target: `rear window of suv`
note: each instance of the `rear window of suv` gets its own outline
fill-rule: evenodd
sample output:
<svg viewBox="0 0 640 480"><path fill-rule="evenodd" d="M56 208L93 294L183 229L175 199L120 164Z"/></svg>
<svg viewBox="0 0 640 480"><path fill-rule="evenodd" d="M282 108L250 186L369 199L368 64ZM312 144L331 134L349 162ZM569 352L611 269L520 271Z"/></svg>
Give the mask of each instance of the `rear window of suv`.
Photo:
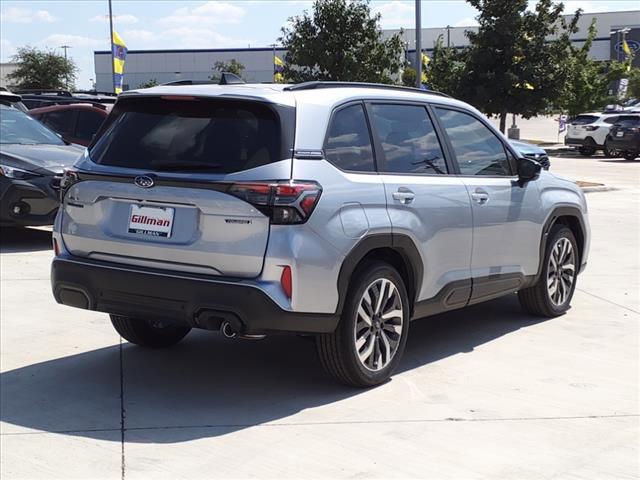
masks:
<svg viewBox="0 0 640 480"><path fill-rule="evenodd" d="M635 127L640 126L640 116L620 116L617 122L616 121L616 126L621 127Z"/></svg>
<svg viewBox="0 0 640 480"><path fill-rule="evenodd" d="M570 123L573 125L585 125L590 124L595 122L599 117L595 115L579 115L572 119Z"/></svg>
<svg viewBox="0 0 640 480"><path fill-rule="evenodd" d="M281 160L286 149L282 149L281 126L278 114L268 106L255 102L228 100L212 100L189 97L182 99L160 97L123 99L117 104L106 123L105 131L90 149L91 160L97 164L158 171L232 173L272 163Z"/></svg>

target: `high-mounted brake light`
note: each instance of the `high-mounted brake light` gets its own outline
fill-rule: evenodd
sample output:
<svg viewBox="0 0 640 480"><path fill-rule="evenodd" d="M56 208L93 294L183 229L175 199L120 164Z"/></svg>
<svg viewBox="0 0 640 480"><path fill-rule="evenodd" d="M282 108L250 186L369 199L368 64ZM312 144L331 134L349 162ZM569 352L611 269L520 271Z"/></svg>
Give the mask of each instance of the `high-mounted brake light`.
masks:
<svg viewBox="0 0 640 480"><path fill-rule="evenodd" d="M270 218L273 224L297 224L304 223L312 213L320 198L322 190L321 186L315 182L290 181L286 182L239 182L230 185L225 192L252 204Z"/></svg>
<svg viewBox="0 0 640 480"><path fill-rule="evenodd" d="M164 95L160 97L160 98L164 100L168 100L189 101L193 101L197 100L197 98L193 96L179 95Z"/></svg>

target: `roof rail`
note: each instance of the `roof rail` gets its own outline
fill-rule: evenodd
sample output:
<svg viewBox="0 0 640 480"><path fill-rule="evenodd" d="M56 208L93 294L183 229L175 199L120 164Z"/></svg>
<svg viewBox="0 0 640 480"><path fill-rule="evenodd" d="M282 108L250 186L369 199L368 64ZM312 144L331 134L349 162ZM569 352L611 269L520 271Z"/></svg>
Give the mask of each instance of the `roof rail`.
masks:
<svg viewBox="0 0 640 480"><path fill-rule="evenodd" d="M185 79L183 80L177 80L160 84L163 86L170 86L191 85L201 85L218 84L218 81L206 80L197 80Z"/></svg>
<svg viewBox="0 0 640 480"><path fill-rule="evenodd" d="M70 97L72 96L71 92L67 90L55 89L21 89L13 92L19 94L44 95L57 96Z"/></svg>
<svg viewBox="0 0 640 480"><path fill-rule="evenodd" d="M435 95L450 98L450 96L444 93L433 90L424 90L413 87L376 83L358 82L323 81L310 81L288 86L283 89L286 91L293 91L308 90L328 88L373 88L393 90L407 91L415 93L419 93Z"/></svg>

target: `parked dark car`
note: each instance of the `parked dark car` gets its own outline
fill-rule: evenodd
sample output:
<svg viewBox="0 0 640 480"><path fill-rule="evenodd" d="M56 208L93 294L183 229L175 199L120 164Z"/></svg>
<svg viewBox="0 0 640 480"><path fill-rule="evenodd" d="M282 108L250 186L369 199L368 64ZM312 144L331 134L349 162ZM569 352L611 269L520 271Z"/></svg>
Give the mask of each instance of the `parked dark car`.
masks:
<svg viewBox="0 0 640 480"><path fill-rule="evenodd" d="M28 110L21 100L21 96L13 93L9 91L4 87L0 87L0 104L13 107L26 113Z"/></svg>
<svg viewBox="0 0 640 480"><path fill-rule="evenodd" d="M538 162L545 170L549 170L550 166L550 160L548 155L546 151L542 148L536 145L520 141L513 140L509 140L509 142L519 153L525 157L529 158Z"/></svg>
<svg viewBox="0 0 640 480"><path fill-rule="evenodd" d="M14 93L21 94L23 102L27 108L32 109L55 105L63 105L81 103L93 104L97 106L114 104L117 98L116 94L111 94L100 92L71 92L67 90L52 90L31 89L27 90L18 90Z"/></svg>
<svg viewBox="0 0 640 480"><path fill-rule="evenodd" d="M98 106L90 104L68 104L66 105L56 105L33 109L27 113L32 116L59 134L67 141L81 145L88 146L99 128L108 114L109 108L102 105Z"/></svg>
<svg viewBox="0 0 640 480"><path fill-rule="evenodd" d="M614 149L619 151L626 160L635 160L640 154L640 115L621 115L618 120L611 128L606 140L606 144L609 148Z"/></svg>
<svg viewBox="0 0 640 480"><path fill-rule="evenodd" d="M82 155L84 148L64 141L55 133L30 116L13 107L0 104L0 226L31 226L52 224L59 205L59 188L64 168L71 166Z"/></svg>

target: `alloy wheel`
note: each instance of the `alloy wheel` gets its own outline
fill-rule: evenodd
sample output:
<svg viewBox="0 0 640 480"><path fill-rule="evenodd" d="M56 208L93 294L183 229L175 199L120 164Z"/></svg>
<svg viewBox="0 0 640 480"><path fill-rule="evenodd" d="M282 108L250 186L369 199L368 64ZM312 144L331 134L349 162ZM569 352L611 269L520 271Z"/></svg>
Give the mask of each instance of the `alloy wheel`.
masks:
<svg viewBox="0 0 640 480"><path fill-rule="evenodd" d="M557 307L562 306L567 300L571 293L576 274L575 257L574 249L569 239L562 237L556 242L552 249L549 261L547 277L547 288L549 297L552 303Z"/></svg>
<svg viewBox="0 0 640 480"><path fill-rule="evenodd" d="M354 338L357 355L362 366L371 371L379 371L386 367L392 360L398 349L403 329L404 316L401 296L396 286L390 279L381 278L372 282L364 292L358 306L354 330Z"/></svg>

